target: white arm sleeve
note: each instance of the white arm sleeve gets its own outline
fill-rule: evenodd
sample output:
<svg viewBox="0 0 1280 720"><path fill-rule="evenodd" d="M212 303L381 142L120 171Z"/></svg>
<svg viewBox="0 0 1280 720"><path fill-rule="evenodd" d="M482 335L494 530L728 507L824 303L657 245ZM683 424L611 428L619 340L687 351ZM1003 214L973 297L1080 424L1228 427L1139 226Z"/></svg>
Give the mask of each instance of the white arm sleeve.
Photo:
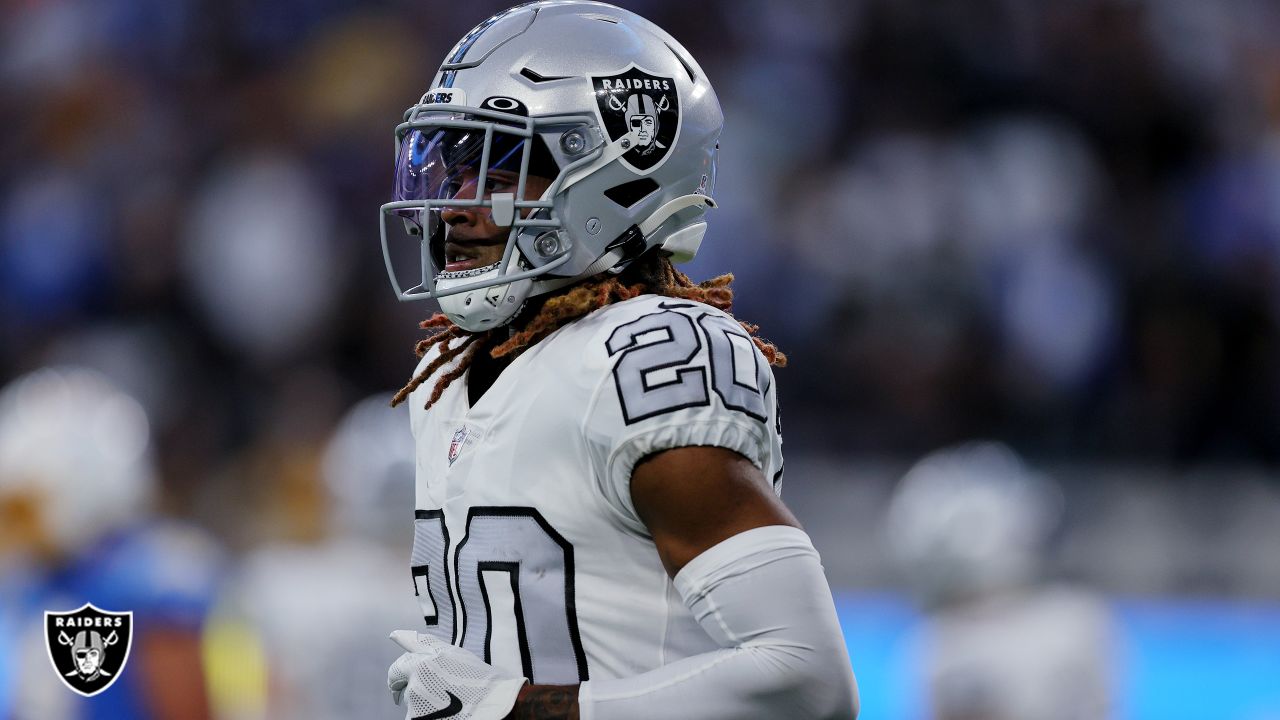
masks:
<svg viewBox="0 0 1280 720"><path fill-rule="evenodd" d="M687 564L673 581L699 623L723 649L683 659L636 677L584 682L579 689L581 720L648 720L652 718L689 718L698 720L767 718L852 720L857 714L859 697L831 595L816 551L804 531L787 526L768 526L741 533L712 547Z"/></svg>

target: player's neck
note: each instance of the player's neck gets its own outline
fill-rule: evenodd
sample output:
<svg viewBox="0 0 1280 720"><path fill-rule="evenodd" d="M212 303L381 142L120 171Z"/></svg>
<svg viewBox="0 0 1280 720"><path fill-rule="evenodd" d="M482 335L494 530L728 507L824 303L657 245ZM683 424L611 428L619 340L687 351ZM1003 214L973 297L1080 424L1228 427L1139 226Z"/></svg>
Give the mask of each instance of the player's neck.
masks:
<svg viewBox="0 0 1280 720"><path fill-rule="evenodd" d="M492 333L490 337L484 340L484 346L480 348L472 360L467 379L467 391L470 404L474 406L483 395L492 385L510 362L510 358L493 358L490 352L494 347L508 340L516 334L524 330L540 313L544 303L552 295L544 295L529 300L525 306L507 326Z"/></svg>
<svg viewBox="0 0 1280 720"><path fill-rule="evenodd" d="M495 381L510 362L509 358L493 358L490 352L493 347L503 342L506 338L496 339L491 337L481 340L484 344L475 355L470 365L466 379L467 392L470 405L474 406Z"/></svg>
<svg viewBox="0 0 1280 720"><path fill-rule="evenodd" d="M530 298L525 305L511 322L506 326L507 332L504 341L527 328L530 323L539 315L546 301L557 293Z"/></svg>

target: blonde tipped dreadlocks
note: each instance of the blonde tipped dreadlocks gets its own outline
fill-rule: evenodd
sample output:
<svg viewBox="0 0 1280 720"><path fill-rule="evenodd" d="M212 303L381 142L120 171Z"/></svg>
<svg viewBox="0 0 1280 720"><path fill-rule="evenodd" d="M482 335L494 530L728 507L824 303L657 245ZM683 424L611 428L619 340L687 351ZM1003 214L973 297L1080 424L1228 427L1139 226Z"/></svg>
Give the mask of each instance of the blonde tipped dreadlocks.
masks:
<svg viewBox="0 0 1280 720"><path fill-rule="evenodd" d="M538 312L523 328L489 350L493 358L513 358L559 328L602 307L647 293L701 302L728 313L732 310L732 274L724 274L699 284L675 268L667 257L651 252L638 259L622 273L584 282L545 300ZM391 404L398 405L427 380L456 358L460 358L455 365L439 377L424 407L430 408L452 382L465 373L479 349L487 345L502 328L473 333L457 327L442 314L438 313L420 324L432 334L416 344L417 355L422 358L433 346L441 346L442 352L395 395ZM757 336L758 326L739 321L770 364L779 367L786 366L787 357L771 343Z"/></svg>

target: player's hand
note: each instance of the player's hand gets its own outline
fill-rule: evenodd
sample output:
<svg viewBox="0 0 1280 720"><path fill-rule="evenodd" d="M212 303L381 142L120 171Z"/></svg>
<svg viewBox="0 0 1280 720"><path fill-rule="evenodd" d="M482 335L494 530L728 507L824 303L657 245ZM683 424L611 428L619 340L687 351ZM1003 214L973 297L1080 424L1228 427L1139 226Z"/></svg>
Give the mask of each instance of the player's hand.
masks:
<svg viewBox="0 0 1280 720"><path fill-rule="evenodd" d="M388 685L395 703L399 705L403 696L407 696L407 718L455 718L459 720L501 720L512 710L526 678L509 676L483 661L470 652L428 635L408 630L398 630L391 633L390 639L406 651L388 669Z"/></svg>

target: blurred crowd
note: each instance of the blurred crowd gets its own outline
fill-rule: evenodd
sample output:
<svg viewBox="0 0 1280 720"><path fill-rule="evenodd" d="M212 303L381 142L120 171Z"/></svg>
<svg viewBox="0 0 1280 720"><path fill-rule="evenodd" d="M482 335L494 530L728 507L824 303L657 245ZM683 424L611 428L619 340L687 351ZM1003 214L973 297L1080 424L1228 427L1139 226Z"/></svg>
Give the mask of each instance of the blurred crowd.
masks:
<svg viewBox="0 0 1280 720"><path fill-rule="evenodd" d="M912 455L968 437L999 436L1036 455L1139 458L1162 461L1275 459L1280 447L1280 282L1280 8L1262 0L1084 0L1065 4L987 0L950 6L911 0L704 3L693 13L681 3L632 2L694 50L718 89L727 117L716 197L721 204L692 275L737 274L738 311L788 350L793 363L782 384L792 446L838 447L862 453ZM413 365L414 322L433 308L395 303L383 275L372 214L389 193L393 126L457 36L505 0L467 4L317 0L213 3L196 0L11 0L0 6L0 123L0 378L68 358L105 369L145 400L161 431L166 480L180 493L202 492L228 463L275 463L322 438L345 406L366 392L397 388Z"/></svg>
<svg viewBox="0 0 1280 720"><path fill-rule="evenodd" d="M695 279L735 272L736 311L789 354L791 366L779 374L788 457L907 458L973 438L998 438L1037 462L1120 461L1154 467L1275 464L1280 454L1280 6L1269 0L975 0L958 4L915 0L620 0L680 38L711 77L727 116L709 233L689 271ZM394 124L426 87L445 52L471 26L509 1L370 0L0 0L0 376L0 387L44 366L76 366L127 395L149 438L146 513L109 552L163 555L128 600L183 631L214 617L201 648L224 717L278 716L251 665L324 623L291 612L322 596L321 616L393 615L333 589L376 585L389 556L402 563L409 539L382 537L344 514L370 496L343 483L391 471L333 459L360 400L399 388L413 369L417 324L434 306L396 303L383 270L375 212L390 197ZM0 645L0 716L18 688ZM41 579L27 601L75 590ZM213 535L155 520L165 515L190 519ZM103 578L106 587L132 583L131 571ZM300 679L324 669L292 667Z"/></svg>
<svg viewBox="0 0 1280 720"><path fill-rule="evenodd" d="M807 399L822 398L821 420L787 436L872 453L920 452L962 438L992 434L1040 456L1126 458L1165 462L1274 460L1280 445L1279 347L1280 287L1280 9L1274 3L1185 1L988 2L901 2L736 4L724 16L729 54L716 76L728 118L720 195L725 211L708 242L708 269L718 247L744 281L741 310L780 338L797 359L788 418L804 424ZM735 243L759 238L747 253Z"/></svg>

